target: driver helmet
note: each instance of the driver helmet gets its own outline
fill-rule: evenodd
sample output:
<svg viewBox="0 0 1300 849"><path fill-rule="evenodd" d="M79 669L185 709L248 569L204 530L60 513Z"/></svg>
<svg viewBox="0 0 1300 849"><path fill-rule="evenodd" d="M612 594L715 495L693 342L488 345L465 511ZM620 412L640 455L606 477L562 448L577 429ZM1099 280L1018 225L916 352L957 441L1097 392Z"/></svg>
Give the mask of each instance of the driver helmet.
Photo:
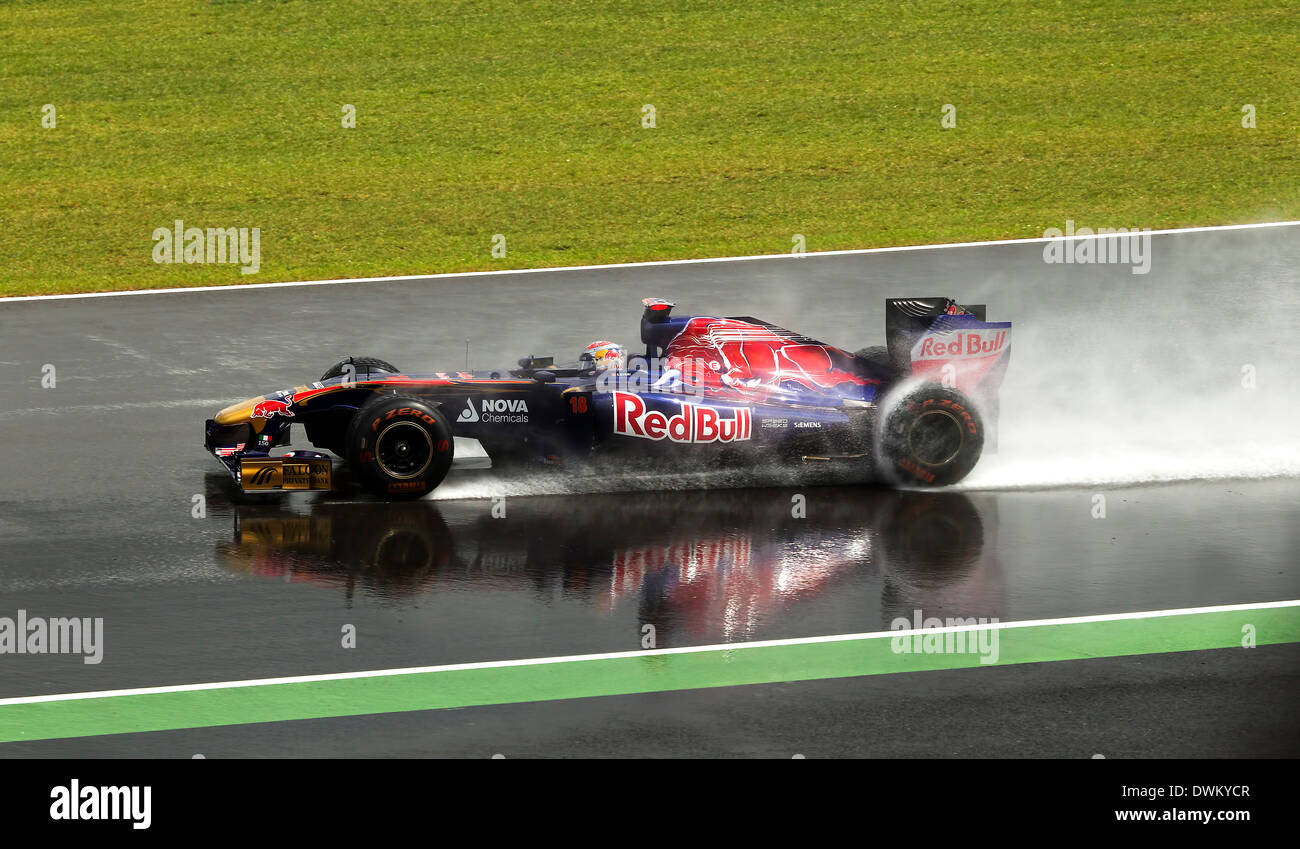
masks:
<svg viewBox="0 0 1300 849"><path fill-rule="evenodd" d="M580 359L584 360L589 356L593 362L594 369L598 371L607 369L626 370L626 348L616 343L602 340L594 342L587 346Z"/></svg>

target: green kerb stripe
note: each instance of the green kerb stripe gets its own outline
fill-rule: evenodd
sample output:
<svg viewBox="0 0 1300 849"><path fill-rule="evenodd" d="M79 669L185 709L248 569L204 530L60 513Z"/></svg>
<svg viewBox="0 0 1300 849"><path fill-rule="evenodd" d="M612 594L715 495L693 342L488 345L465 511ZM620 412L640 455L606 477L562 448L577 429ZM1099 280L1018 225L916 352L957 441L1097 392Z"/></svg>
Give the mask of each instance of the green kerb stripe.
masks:
<svg viewBox="0 0 1300 849"><path fill-rule="evenodd" d="M599 656L549 659L531 663L447 668L312 681L248 682L156 693L123 691L39 702L0 700L0 742L35 740L551 700L998 665L1239 647L1249 629L1258 645L1300 642L1300 606L1162 614L1149 617L1051 623L997 628L997 664L981 663L980 653L905 653L896 651L896 642L913 639L889 632L828 640L662 652L649 651L629 656ZM973 645L981 634L969 630L960 635ZM928 640L945 639L943 634L930 634Z"/></svg>

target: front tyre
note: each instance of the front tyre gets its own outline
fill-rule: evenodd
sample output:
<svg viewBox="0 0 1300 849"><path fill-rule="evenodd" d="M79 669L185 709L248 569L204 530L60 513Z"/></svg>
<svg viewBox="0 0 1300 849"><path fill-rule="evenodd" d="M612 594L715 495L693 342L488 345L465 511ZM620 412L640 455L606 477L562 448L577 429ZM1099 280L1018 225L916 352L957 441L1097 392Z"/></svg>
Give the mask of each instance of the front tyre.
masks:
<svg viewBox="0 0 1300 849"><path fill-rule="evenodd" d="M386 395L375 397L358 410L349 426L347 441L348 460L363 485L378 497L394 500L415 499L431 492L443 479L449 470L454 454L454 443L451 426L441 409L411 397Z"/></svg>
<svg viewBox="0 0 1300 849"><path fill-rule="evenodd" d="M960 392L930 382L904 390L897 398L886 398L884 415L877 436L877 453L880 467L887 478L895 484L933 487L946 486L960 481L974 468L982 453L985 432L981 417L971 401Z"/></svg>

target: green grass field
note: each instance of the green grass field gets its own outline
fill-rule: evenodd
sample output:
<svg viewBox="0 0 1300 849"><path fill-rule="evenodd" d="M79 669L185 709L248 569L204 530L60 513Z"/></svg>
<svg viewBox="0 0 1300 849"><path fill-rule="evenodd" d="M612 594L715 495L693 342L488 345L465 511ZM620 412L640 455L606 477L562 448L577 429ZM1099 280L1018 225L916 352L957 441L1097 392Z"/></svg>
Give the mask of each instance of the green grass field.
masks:
<svg viewBox="0 0 1300 849"><path fill-rule="evenodd" d="M1300 5L1268 1L1098 0L875 4L864 2L410 2L50 0L0 4L0 295L259 282L783 252L803 233L808 251L1039 235L1053 225L1170 227L1300 218ZM235 265L155 264L151 232L180 218L189 226L261 228L261 270L245 277ZM940 127L944 103L956 107L956 128ZM356 128L342 127L342 105L356 106ZM642 105L655 106L657 127L642 128ZM1256 107L1256 129L1242 128L1244 103ZM489 253L496 233L506 236L505 258ZM46 103L55 107L56 127L41 126Z"/></svg>

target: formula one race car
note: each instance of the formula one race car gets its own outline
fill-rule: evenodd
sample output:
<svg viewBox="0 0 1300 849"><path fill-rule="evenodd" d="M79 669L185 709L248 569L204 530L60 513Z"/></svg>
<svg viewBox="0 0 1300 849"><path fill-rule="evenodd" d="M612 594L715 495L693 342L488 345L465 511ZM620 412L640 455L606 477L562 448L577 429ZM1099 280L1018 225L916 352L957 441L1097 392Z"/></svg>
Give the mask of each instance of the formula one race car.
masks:
<svg viewBox="0 0 1300 849"><path fill-rule="evenodd" d="M639 334L646 350L633 355L612 342L594 342L570 365L558 367L552 357L523 357L515 367L490 371L408 374L376 357L349 357L329 369L319 381L231 405L206 422L205 447L221 461L244 491L332 489L333 458L317 451L294 451L272 458L272 449L288 445L291 425L302 424L309 442L346 460L360 481L378 496L393 499L417 498L433 490L451 469L456 436L478 440L495 467L524 464L569 468L644 461L662 468L697 468L706 463L848 463L900 485L941 486L958 482L976 465L997 421L997 394L1009 359L1011 323L985 322L983 306L962 306L947 298L889 299L886 305L886 345L851 353L751 317L672 316L673 303L645 299Z"/></svg>

